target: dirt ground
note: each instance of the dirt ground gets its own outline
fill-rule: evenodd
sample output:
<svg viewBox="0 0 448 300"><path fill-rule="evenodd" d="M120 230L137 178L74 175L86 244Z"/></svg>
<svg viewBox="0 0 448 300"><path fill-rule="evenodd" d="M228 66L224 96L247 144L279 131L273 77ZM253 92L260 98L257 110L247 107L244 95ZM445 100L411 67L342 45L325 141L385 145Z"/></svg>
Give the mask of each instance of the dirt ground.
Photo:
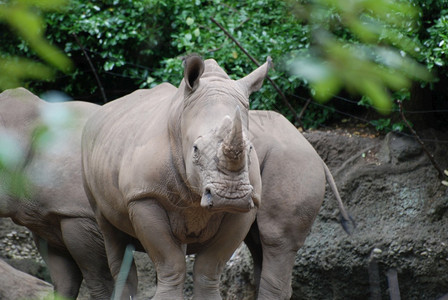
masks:
<svg viewBox="0 0 448 300"><path fill-rule="evenodd" d="M352 235L347 235L338 222L338 214L336 202L332 194L328 192L318 217L302 249L297 253L292 282L293 294L292 299L389 299L390 283L398 283L401 299L434 300L448 293L448 188L440 184L437 172L417 142L411 137L391 133L385 136L372 134L362 128L351 130L342 129L308 132L304 134L328 165L334 176L344 203L356 221L357 227ZM25 228L14 225L7 219L0 219L0 256L17 268L40 278L48 280L48 272L32 244L30 235ZM224 299L254 299L251 259L246 247L242 246L228 263L226 271L222 278L222 293ZM155 292L155 273L149 260L145 254L137 252L136 256L139 273L139 299L149 299ZM444 169L448 169L448 134L431 131L420 133L438 164ZM191 297L191 276L192 264L189 263L188 280L185 289L187 298ZM78 299L87 299L85 288ZM193 261L194 257L187 257L189 262Z"/></svg>

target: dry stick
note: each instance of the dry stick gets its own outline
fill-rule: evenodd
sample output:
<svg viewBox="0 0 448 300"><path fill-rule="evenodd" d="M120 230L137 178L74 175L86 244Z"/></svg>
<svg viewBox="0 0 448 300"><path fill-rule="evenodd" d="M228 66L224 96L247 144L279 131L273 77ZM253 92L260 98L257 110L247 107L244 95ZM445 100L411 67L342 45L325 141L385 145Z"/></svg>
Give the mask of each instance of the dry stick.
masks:
<svg viewBox="0 0 448 300"><path fill-rule="evenodd" d="M301 120L305 111L310 103L311 102L311 98L308 98L304 106L299 114L298 118L300 119L298 120ZM303 131L306 131L306 129L302 126Z"/></svg>
<svg viewBox="0 0 448 300"><path fill-rule="evenodd" d="M290 110L294 115L295 120L296 124L297 124L303 128L304 128L300 118L298 117L297 113L288 101L283 93L273 80L267 75L266 77L271 83L274 88L278 93L281 97L285 104ZM236 39L219 23L212 17L210 17L210 20L214 23L232 40L249 59L259 67L260 65L258 61L248 53Z"/></svg>
<svg viewBox="0 0 448 300"><path fill-rule="evenodd" d="M387 276L388 284L389 288L390 300L400 300L401 298L400 294L398 278L397 271L396 269L389 269L386 274Z"/></svg>
<svg viewBox="0 0 448 300"><path fill-rule="evenodd" d="M381 300L381 293L380 280L379 269L377 261L374 255L373 250L369 258L368 267L368 272L370 288L370 295L369 299L372 300Z"/></svg>
<svg viewBox="0 0 448 300"><path fill-rule="evenodd" d="M108 102L107 99L103 86L98 75L90 58L85 49L79 40L76 34L74 32L73 35L77 43L81 49L88 62L93 73L95 77L101 93L103 99L103 103L107 103Z"/></svg>
<svg viewBox="0 0 448 300"><path fill-rule="evenodd" d="M432 164L435 167L439 174L439 179L443 179L444 178L444 174L443 170L439 167L434 158L434 157L429 151L414 129L411 126L407 120L405 116L403 110L402 103L400 100L396 100L399 106L399 110L402 118L406 125L414 136L415 138L422 147L425 153L426 153Z"/></svg>

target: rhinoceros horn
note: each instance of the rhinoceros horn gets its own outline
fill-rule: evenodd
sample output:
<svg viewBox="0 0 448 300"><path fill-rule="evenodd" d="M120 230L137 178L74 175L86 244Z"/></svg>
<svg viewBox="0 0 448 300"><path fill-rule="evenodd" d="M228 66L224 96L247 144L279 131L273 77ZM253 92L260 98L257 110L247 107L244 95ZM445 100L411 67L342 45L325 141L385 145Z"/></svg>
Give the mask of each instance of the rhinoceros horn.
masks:
<svg viewBox="0 0 448 300"><path fill-rule="evenodd" d="M244 166L245 160L244 161L245 142L243 134L242 121L241 113L239 108L237 108L233 122L223 122L223 128L225 125L228 129L231 126L230 132L225 136L221 146L222 148L223 159L226 161L225 165L226 169L232 171L236 171L240 169ZM226 129L222 128L223 132Z"/></svg>

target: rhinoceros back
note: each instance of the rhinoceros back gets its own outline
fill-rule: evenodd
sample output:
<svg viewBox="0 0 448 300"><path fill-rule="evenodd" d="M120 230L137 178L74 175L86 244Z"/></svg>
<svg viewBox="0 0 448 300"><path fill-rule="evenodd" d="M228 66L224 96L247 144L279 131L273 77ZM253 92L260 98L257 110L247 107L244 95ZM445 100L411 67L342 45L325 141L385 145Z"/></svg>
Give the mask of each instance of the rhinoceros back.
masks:
<svg viewBox="0 0 448 300"><path fill-rule="evenodd" d="M23 88L8 90L0 94L0 132L6 133L19 142L19 147L22 151L22 157L18 165L28 177L31 183L31 193L28 199L12 199L20 208L24 215L33 216L38 219L51 215L76 216L76 217L93 216L83 189L81 173L81 146L80 142L82 129L87 119L99 106L88 103L75 101L71 102L49 103L41 99ZM39 126L46 128L47 136L36 141L34 133ZM34 222L32 219L20 221L21 223ZM54 119L49 120L51 114ZM52 122L57 118L59 122Z"/></svg>
<svg viewBox="0 0 448 300"><path fill-rule="evenodd" d="M105 206L102 211L110 209L114 211L124 210L123 194L124 186L132 184L120 183L123 172L130 172L144 164L154 165L159 162L150 155L136 164L133 159L138 155L139 149L146 148L145 152L152 151L159 152L168 151L165 144L168 139L167 132L167 125L169 112L172 106L172 98L178 89L170 84L163 84L149 90L139 90L135 92L104 105L87 123L84 129L82 141L84 175L86 184L92 194L97 198L95 202L100 202ZM123 176L131 181L133 176Z"/></svg>

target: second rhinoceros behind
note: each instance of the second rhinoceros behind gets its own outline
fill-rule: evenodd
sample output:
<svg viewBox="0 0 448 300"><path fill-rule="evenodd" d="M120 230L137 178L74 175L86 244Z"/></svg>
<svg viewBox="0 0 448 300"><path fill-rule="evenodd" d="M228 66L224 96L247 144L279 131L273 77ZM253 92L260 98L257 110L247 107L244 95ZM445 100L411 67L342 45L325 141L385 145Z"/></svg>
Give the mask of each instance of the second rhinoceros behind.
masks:
<svg viewBox="0 0 448 300"><path fill-rule="evenodd" d="M261 178L258 159L248 137L248 96L260 88L269 68L269 61L247 76L237 81L231 80L214 60L203 61L199 56L191 56L185 60L184 79L178 89L169 84L162 84L149 91L139 91L104 105L87 123L84 129L82 147L84 185L99 225L103 233L111 272L116 278L120 268L126 245L134 240L138 240L154 262L157 273L158 285L154 299L183 299L183 286L186 274L185 253L196 253L193 275L195 299L220 299L219 286L220 275L228 259L243 240L254 220L261 193ZM123 298L127 299L136 293L135 266L133 266L123 293Z"/></svg>
<svg viewBox="0 0 448 300"><path fill-rule="evenodd" d="M75 101L63 103L48 103L23 88L6 90L0 94L0 149L5 159L4 172L0 172L0 217L10 217L15 223L25 226L32 231L35 242L49 269L55 291L65 299L76 299L84 277L92 299L110 299L114 286L114 281L109 271L103 241L87 198L84 192L81 171L81 133L86 120L100 107L90 103ZM20 186L20 191L29 190L20 194L11 192L8 183L14 180L14 172L20 172L29 179ZM4 155L9 147L13 155ZM9 292L21 288L12 285ZM0 290L0 299L8 299ZM39 131L45 133L36 138ZM13 172L8 174L7 168Z"/></svg>

